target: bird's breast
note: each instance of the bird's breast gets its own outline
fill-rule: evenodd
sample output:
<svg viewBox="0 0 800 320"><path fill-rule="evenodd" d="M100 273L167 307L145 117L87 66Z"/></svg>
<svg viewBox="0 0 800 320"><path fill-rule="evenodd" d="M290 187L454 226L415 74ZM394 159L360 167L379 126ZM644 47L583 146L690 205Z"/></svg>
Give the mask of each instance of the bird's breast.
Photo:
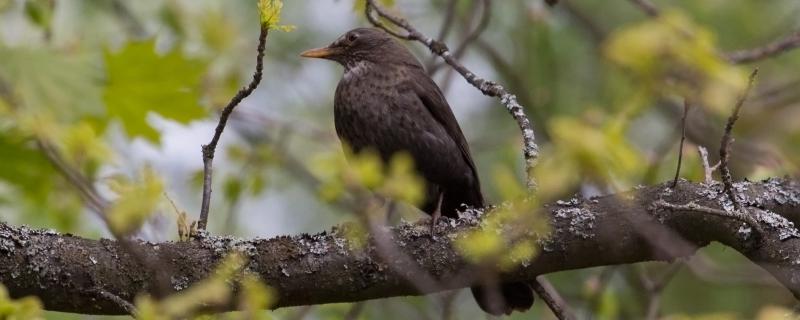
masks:
<svg viewBox="0 0 800 320"><path fill-rule="evenodd" d="M370 79L366 70L350 69L343 77L337 88L334 104L334 114L336 130L339 137L356 150L367 148L378 148L381 143L388 139L387 135L393 134L391 129L392 121L386 117L392 113L392 100L396 95L396 90L389 85L376 79Z"/></svg>

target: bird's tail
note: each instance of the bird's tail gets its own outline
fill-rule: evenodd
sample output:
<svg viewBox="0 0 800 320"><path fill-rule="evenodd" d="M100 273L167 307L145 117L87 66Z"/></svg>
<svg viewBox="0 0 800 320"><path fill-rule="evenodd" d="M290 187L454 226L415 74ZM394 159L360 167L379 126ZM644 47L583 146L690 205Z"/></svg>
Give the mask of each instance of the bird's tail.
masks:
<svg viewBox="0 0 800 320"><path fill-rule="evenodd" d="M481 309L490 314L497 316L510 314L514 311L526 311L532 307L534 300L533 291L529 285L523 282L507 282L494 287L475 286L471 288L474 297ZM442 200L441 215L457 219L459 210L465 205L481 208L485 207L485 201L476 178L476 183L465 187L450 188L446 191ZM435 200L440 191L439 187L435 185L428 185L428 202L422 209L429 213L436 209Z"/></svg>
<svg viewBox="0 0 800 320"><path fill-rule="evenodd" d="M497 316L504 315L509 315L514 311L525 311L531 308L534 301L534 297L532 289L529 285L523 282L510 282L501 284L496 288L479 286L471 288L474 298L482 310L488 313Z"/></svg>

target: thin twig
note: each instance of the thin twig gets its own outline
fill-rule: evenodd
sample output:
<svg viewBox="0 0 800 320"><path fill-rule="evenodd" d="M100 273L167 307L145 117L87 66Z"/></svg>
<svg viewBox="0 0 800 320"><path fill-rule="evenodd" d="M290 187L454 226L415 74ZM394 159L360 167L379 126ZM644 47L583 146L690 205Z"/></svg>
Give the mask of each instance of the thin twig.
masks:
<svg viewBox="0 0 800 320"><path fill-rule="evenodd" d="M462 23L463 24L461 37L459 42L463 42L471 32L473 22L475 17L479 11L485 11L479 8L479 1L471 1L469 12L461 17ZM456 73L453 68L446 68L445 72L440 85L441 90L445 93L448 92ZM430 74L434 74L439 70L444 69L448 64L443 61L436 64L430 69ZM458 50L451 50L455 59L458 60L461 58L461 54L456 52ZM439 57L436 55L432 55L431 58L435 60Z"/></svg>
<svg viewBox="0 0 800 320"><path fill-rule="evenodd" d="M576 24L584 29L589 37L595 45L592 47L596 49L603 47L599 44L604 41L608 33L608 32L604 27L593 20L594 16L588 14L570 1L566 0L562 0L560 3L560 7L564 9L564 10Z"/></svg>
<svg viewBox="0 0 800 320"><path fill-rule="evenodd" d="M776 40L761 47L740 50L731 52L726 54L727 59L731 62L736 64L747 63L756 61L777 56L793 49L800 47L800 31L796 31L796 32L784 38Z"/></svg>
<svg viewBox="0 0 800 320"><path fill-rule="evenodd" d="M575 319L574 313L570 309L565 302L565 301L558 293L549 281L543 276L539 276L536 280L530 283L531 287L537 294L547 305L554 314L559 320L570 320Z"/></svg>
<svg viewBox="0 0 800 320"><path fill-rule="evenodd" d="M261 81L263 66L263 60L267 35L269 30L266 24L262 24L259 37L259 41L257 51L256 68L251 81L248 86L241 88L221 112L220 118L213 137L211 141L207 144L202 146L202 151L204 167L203 194L200 217L198 224L198 230L205 230L207 225L208 215L210 207L212 172L212 164L217 144L226 125L227 121L233 110L241 101L252 93Z"/></svg>
<svg viewBox="0 0 800 320"><path fill-rule="evenodd" d="M694 202L690 202L686 204L675 204L669 203L663 200L659 200L653 203L654 206L672 210L692 211L714 215L722 217L729 218L743 222L749 225L759 236L763 234L763 229L759 223L750 215L738 210L732 212L700 205Z"/></svg>
<svg viewBox="0 0 800 320"><path fill-rule="evenodd" d="M754 80L758 73L757 67L751 74L746 89L745 90L737 101L733 111L726 124L724 133L722 138L719 152L720 156L720 168L721 178L724 185L724 190L728 195L734 206L735 210L739 211L741 209L741 205L735 195L735 191L733 187L731 173L728 166L730 144L732 139L731 134L734 124L738 119L740 110L747 96L753 85Z"/></svg>
<svg viewBox="0 0 800 320"><path fill-rule="evenodd" d="M437 38L440 41L445 41L451 29L452 25L455 20L455 15L457 0L448 0L448 2L445 10L446 14L439 31ZM429 61L425 64L425 69L428 70L428 75L430 76L434 74L432 70L434 66L435 62L435 57L431 57Z"/></svg>
<svg viewBox="0 0 800 320"><path fill-rule="evenodd" d="M686 136L686 122L688 113L690 106L688 99L684 99L684 106L683 115L681 121L681 137L678 150L678 158L676 171L674 179L672 184L672 188L676 188L680 174L682 162L684 144Z"/></svg>
<svg viewBox="0 0 800 320"><path fill-rule="evenodd" d="M653 286L650 288L653 290L663 291L664 288L681 269L684 264L684 260L678 260L670 265L664 273L653 282Z"/></svg>
<svg viewBox="0 0 800 320"><path fill-rule="evenodd" d="M91 181L70 165L66 161L55 147L43 139L37 137L36 142L37 146L42 152L48 160L61 174L67 181L75 187L87 206L103 221L108 225L106 210L109 204L103 197L99 195Z"/></svg>
<svg viewBox="0 0 800 320"><path fill-rule="evenodd" d="M647 305L647 311L645 319L652 320L658 320L661 307L661 295L665 286L671 281L674 276L680 269L683 263L679 261L670 265L666 271L661 276L654 280L647 273L644 269L636 269L640 284L646 292L648 300Z"/></svg>
<svg viewBox="0 0 800 320"><path fill-rule="evenodd" d="M531 123L525 113L524 109L517 101L516 96L507 91L504 87L496 83L479 77L464 66L454 58L447 46L443 43L426 36L418 31L405 20L390 14L383 8L375 3L375 0L367 0L366 11L366 16L371 23L393 35L406 40L418 41L424 44L435 54L440 56L465 78L467 82L477 88L485 95L498 98L515 120L522 133L524 146L523 150L526 166L528 191L534 191L536 186L532 170L536 163L539 150ZM374 11L380 16L407 31L407 34L400 34L387 27L370 13Z"/></svg>
<svg viewBox="0 0 800 320"><path fill-rule="evenodd" d="M473 43L480 38L480 36L488 27L490 21L492 5L491 0L482 0L482 10L481 17L476 27L467 35L464 38L454 51L453 55L456 59L460 59L466 51L467 48ZM430 71L429 69L430 74L435 73L444 64L434 65Z"/></svg>
<svg viewBox="0 0 800 320"><path fill-rule="evenodd" d="M630 2L639 8L646 14L651 17L656 17L660 15L660 11L657 6L648 0L630 0Z"/></svg>

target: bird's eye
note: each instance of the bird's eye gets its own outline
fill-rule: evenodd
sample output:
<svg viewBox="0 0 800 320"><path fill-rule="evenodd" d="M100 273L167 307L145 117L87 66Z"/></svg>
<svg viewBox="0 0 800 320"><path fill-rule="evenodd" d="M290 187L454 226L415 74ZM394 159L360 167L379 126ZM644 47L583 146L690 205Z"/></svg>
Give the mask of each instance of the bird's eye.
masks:
<svg viewBox="0 0 800 320"><path fill-rule="evenodd" d="M351 43L357 40L358 39L358 35L355 33L350 33L347 38L348 42L352 42Z"/></svg>

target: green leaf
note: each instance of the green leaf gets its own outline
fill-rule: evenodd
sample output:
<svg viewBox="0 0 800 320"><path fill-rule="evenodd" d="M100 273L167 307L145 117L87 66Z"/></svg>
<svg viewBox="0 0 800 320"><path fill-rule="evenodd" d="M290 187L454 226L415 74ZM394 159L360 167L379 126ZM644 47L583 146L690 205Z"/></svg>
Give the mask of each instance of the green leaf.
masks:
<svg viewBox="0 0 800 320"><path fill-rule="evenodd" d="M286 32L292 31L295 27L291 25L279 25L280 20L280 16L283 4L282 0L259 0L258 3L260 18L260 23L270 29L275 29Z"/></svg>
<svg viewBox="0 0 800 320"><path fill-rule="evenodd" d="M166 118L183 123L204 117L207 112L199 105L201 81L206 69L206 64L200 61L188 59L175 50L161 56L155 52L154 41L132 43L117 53L106 52L105 57L108 80L103 97L108 109L109 116L121 122L127 135L143 137L154 142L159 142L159 133L146 122L148 112L154 112Z"/></svg>
<svg viewBox="0 0 800 320"><path fill-rule="evenodd" d="M17 187L26 195L39 200L44 200L52 190L56 176L56 172L46 159L41 153L27 145L25 140L9 136L7 132L0 134L0 148L5 154L14 155L9 157L3 157L3 163L0 167L0 181L5 181Z"/></svg>

